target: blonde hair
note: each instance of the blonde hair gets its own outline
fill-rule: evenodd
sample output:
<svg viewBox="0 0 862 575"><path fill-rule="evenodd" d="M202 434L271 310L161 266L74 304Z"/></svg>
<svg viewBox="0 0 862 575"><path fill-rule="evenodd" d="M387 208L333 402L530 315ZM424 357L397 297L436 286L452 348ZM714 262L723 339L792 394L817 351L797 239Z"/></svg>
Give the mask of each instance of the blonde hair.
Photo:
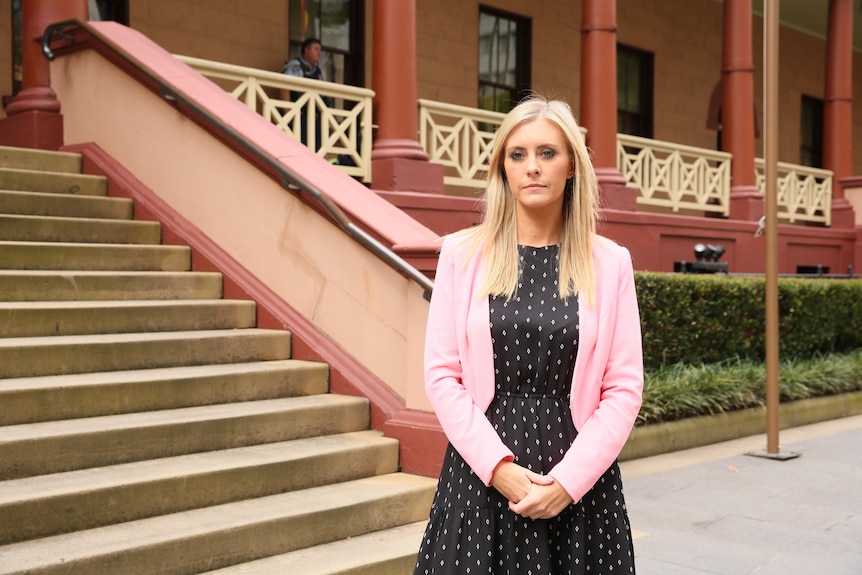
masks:
<svg viewBox="0 0 862 575"><path fill-rule="evenodd" d="M519 273L517 241L516 202L504 174L504 157L507 140L514 129L525 123L545 118L558 126L564 136L574 169L574 177L567 182L564 196L562 226L560 233L560 263L559 294L562 299L582 292L588 305L592 308L595 298L596 284L592 247L599 211L599 199L598 184L585 142L568 104L558 100L549 100L540 96L532 96L522 101L505 116L494 137L484 197L484 215L481 223L458 234L473 242L467 258L481 245L487 275L479 297L490 295L513 297L517 289Z"/></svg>

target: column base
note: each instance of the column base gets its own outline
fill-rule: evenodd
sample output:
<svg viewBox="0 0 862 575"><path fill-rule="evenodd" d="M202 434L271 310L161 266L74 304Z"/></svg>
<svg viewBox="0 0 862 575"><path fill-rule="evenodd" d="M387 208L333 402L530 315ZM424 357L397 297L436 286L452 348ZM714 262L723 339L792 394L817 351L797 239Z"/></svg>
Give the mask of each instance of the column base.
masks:
<svg viewBox="0 0 862 575"><path fill-rule="evenodd" d="M765 213L766 208L765 203L765 199L756 186L740 186L731 188L730 197L730 219L749 221L758 221Z"/></svg>
<svg viewBox="0 0 862 575"><path fill-rule="evenodd" d="M601 207L604 209L610 209L624 211L637 211L637 199L640 192L637 188L627 186L625 179L620 171L615 168L596 168L595 170L601 194Z"/></svg>
<svg viewBox="0 0 862 575"><path fill-rule="evenodd" d="M856 216L854 210L853 204L845 198L837 198L832 200L831 211L831 223L830 227L840 229L853 229L856 224Z"/></svg>
<svg viewBox="0 0 862 575"><path fill-rule="evenodd" d="M54 91L49 87L31 87L22 89L12 100L6 108L7 115L10 116L32 111L38 111L52 113L60 113L61 105Z"/></svg>
<svg viewBox="0 0 862 575"><path fill-rule="evenodd" d="M0 145L48 150L58 150L64 143L63 118L61 114L36 110L19 113L0 120Z"/></svg>
<svg viewBox="0 0 862 575"><path fill-rule="evenodd" d="M429 161L429 157L418 141L405 139L379 139L374 142L371 156L373 160L399 158Z"/></svg>
<svg viewBox="0 0 862 575"><path fill-rule="evenodd" d="M443 194L445 190L444 179L444 166L423 160L404 158L376 158L372 157L372 179L371 186L372 190L412 192Z"/></svg>

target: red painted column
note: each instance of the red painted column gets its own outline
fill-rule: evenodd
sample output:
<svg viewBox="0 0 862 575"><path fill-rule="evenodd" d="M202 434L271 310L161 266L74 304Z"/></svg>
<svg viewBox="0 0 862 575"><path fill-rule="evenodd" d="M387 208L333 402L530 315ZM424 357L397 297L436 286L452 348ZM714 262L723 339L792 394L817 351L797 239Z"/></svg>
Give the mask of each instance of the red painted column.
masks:
<svg viewBox="0 0 862 575"><path fill-rule="evenodd" d="M380 190L443 192L443 166L429 163L429 158L418 140L418 101L416 47L416 0L374 0L373 33L373 64L372 79L375 95L373 107L375 121L378 127L372 149L372 188Z"/></svg>
<svg viewBox="0 0 862 575"><path fill-rule="evenodd" d="M852 176L852 145L853 141L852 124L852 108L853 104L852 91L853 21L854 2L850 0L830 0L827 39L827 46L824 111L824 168L831 170L833 174L832 227L853 227L855 218L851 204L846 200L841 180Z"/></svg>
<svg viewBox="0 0 862 575"><path fill-rule="evenodd" d="M580 93L581 99L580 122L587 130L587 142L593 154L593 163L603 195L604 206L611 209L636 210L637 189L626 187L625 181L617 166L617 111L616 0L584 0L582 6L582 36Z"/></svg>
<svg viewBox="0 0 862 575"><path fill-rule="evenodd" d="M62 118L60 114L60 103L50 85L49 63L41 52L41 40L45 28L52 23L75 18L87 20L87 0L22 0L22 58L23 68L22 89L6 108L7 118L0 121L0 144L47 149L58 149L63 143Z"/></svg>
<svg viewBox="0 0 862 575"><path fill-rule="evenodd" d="M731 219L758 220L764 213L764 199L756 185L755 172L754 72L752 42L752 0L724 0L724 16L722 70L722 140L723 150L733 154L731 166Z"/></svg>

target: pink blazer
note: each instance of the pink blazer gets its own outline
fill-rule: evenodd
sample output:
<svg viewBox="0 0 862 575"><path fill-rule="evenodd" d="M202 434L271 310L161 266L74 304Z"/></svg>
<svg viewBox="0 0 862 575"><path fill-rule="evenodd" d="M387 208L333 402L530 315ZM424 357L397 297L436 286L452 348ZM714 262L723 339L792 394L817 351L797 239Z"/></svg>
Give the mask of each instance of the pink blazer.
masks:
<svg viewBox="0 0 862 575"><path fill-rule="evenodd" d="M591 308L578 296L580 332L571 395L571 408L578 435L564 458L549 472L578 502L618 456L630 433L641 404L643 381L642 341L631 259L627 249L596 235L593 251L597 281L595 306ZM485 484L490 485L493 470L500 461L513 459L513 454L503 443L485 416L495 391L488 297L476 297L484 280L480 248L464 264L469 242L447 236L442 245L428 317L425 350L425 384L426 392L448 439Z"/></svg>

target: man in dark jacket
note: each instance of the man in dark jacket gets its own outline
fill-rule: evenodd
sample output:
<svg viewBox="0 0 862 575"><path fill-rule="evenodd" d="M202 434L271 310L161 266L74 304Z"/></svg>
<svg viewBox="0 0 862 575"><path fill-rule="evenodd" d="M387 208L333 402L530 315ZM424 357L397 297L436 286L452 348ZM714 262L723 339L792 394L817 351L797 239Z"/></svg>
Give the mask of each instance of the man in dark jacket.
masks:
<svg viewBox="0 0 862 575"><path fill-rule="evenodd" d="M316 38L311 37L303 41L300 50L300 56L287 62L282 70L284 74L316 80L326 81L325 75L319 64L321 56L321 42ZM305 105L301 112L301 141L308 146L308 116L307 109ZM315 117L315 152L321 148L321 123L319 110ZM302 92L290 90L289 95L291 101L296 101L301 97ZM324 104L329 107L334 105L333 99L329 97L323 97ZM282 99L286 94L282 90Z"/></svg>

